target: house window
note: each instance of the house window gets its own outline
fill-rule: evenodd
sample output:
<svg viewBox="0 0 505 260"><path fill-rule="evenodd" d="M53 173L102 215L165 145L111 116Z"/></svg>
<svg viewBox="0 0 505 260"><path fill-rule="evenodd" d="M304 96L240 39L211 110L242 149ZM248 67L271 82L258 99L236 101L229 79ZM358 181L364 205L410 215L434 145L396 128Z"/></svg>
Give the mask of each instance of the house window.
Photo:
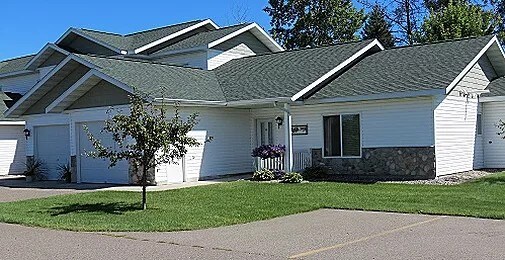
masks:
<svg viewBox="0 0 505 260"><path fill-rule="evenodd" d="M345 115L323 116L324 132L324 157L356 157L361 155L361 149L360 118L359 114L347 114Z"/></svg>
<svg viewBox="0 0 505 260"><path fill-rule="evenodd" d="M477 114L477 127L476 125L477 129L476 129L477 131L477 135L482 135L483 130L482 127L482 114Z"/></svg>

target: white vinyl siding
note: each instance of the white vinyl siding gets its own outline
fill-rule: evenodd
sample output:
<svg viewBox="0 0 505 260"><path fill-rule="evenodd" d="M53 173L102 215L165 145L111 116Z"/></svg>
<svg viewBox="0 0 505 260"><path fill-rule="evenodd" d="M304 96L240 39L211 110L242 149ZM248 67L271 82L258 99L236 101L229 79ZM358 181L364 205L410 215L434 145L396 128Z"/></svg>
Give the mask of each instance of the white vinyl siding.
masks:
<svg viewBox="0 0 505 260"><path fill-rule="evenodd" d="M190 67L194 68L207 69L207 52L205 51L194 51L196 52L192 52L183 54L176 54L164 57L156 60L158 62L162 62L179 66Z"/></svg>
<svg viewBox="0 0 505 260"><path fill-rule="evenodd" d="M486 89L491 80L497 77L496 73L493 68L489 60L485 54L461 80L456 86L454 90L465 90L468 92L477 91Z"/></svg>
<svg viewBox="0 0 505 260"><path fill-rule="evenodd" d="M501 101L497 102L488 102L482 103L483 109L483 129L482 144L484 148L484 168L505 168L505 141L502 136L498 135L499 130L495 125L501 120L505 120L505 101Z"/></svg>
<svg viewBox="0 0 505 260"><path fill-rule="evenodd" d="M4 92L10 92L24 94L30 89L37 83L39 79L39 74L37 73L33 73L35 74L30 74L5 78L0 79L0 86Z"/></svg>
<svg viewBox="0 0 505 260"><path fill-rule="evenodd" d="M15 174L22 174L25 169L26 154L25 153L25 139L23 131L25 126L11 125L0 125L0 176L4 175Z"/></svg>
<svg viewBox="0 0 505 260"><path fill-rule="evenodd" d="M242 43L228 50L224 51L220 50L210 49L208 53L208 70L212 70L234 59L256 55L246 44Z"/></svg>
<svg viewBox="0 0 505 260"><path fill-rule="evenodd" d="M308 135L293 136L293 151L307 151L313 148L323 148L323 116L335 114L360 114L362 148L401 147L429 147L434 145L433 128L432 97L423 97L419 98L411 98L384 100L355 102L298 106L291 106L293 125L308 125ZM251 123L254 124L255 119L261 118L266 119L284 115L282 111L276 107L266 109L253 109ZM284 144L284 126L279 129L275 128L274 135L274 142L278 144ZM251 136L255 136L255 126L251 130ZM256 138L251 143L252 148L256 146Z"/></svg>
<svg viewBox="0 0 505 260"><path fill-rule="evenodd" d="M474 163L477 158L475 149L476 139L476 124L478 105L478 99L472 98L449 96L444 95L437 98L435 102L436 107L434 112L435 118L435 141L436 163L436 172L437 176L450 174L472 170L474 167Z"/></svg>

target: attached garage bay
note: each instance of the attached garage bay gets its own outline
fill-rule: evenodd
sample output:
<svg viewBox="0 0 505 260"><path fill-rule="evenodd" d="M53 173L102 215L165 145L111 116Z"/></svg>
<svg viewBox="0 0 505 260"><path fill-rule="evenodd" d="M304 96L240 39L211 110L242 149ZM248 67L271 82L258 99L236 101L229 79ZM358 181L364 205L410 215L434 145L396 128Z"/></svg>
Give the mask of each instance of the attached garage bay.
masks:
<svg viewBox="0 0 505 260"><path fill-rule="evenodd" d="M67 165L70 163L70 134L68 125L53 125L49 126L38 126L34 128L35 148L34 154L36 159L42 162L46 171L47 180L56 180L60 179L60 166Z"/></svg>
<svg viewBox="0 0 505 260"><path fill-rule="evenodd" d="M2 125L0 128L0 176L5 175L22 174L25 169L25 163L26 159L25 154L25 138L23 133L24 125Z"/></svg>
<svg viewBox="0 0 505 260"><path fill-rule="evenodd" d="M87 126L94 137L100 140L104 146L116 149L116 144L113 140L111 135L106 133L102 133L103 125L103 121L96 121L92 122L85 122L77 124L78 152L77 158L78 162L78 174L80 174L80 181L84 183L101 183L124 184L129 184L128 163L125 161L118 162L116 166L109 168L109 160L105 159L100 159L88 157L86 153L94 150L85 130L84 126Z"/></svg>

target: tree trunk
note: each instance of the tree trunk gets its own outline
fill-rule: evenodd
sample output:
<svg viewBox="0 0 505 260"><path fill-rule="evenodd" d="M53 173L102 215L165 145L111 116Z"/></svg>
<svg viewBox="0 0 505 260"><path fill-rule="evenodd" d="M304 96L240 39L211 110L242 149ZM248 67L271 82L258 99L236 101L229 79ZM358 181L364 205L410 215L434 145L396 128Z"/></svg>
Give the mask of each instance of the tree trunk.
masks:
<svg viewBox="0 0 505 260"><path fill-rule="evenodd" d="M147 209L146 192L146 187L145 182L142 187L142 209L145 210Z"/></svg>
<svg viewBox="0 0 505 260"><path fill-rule="evenodd" d="M413 31L411 18L410 1L411 0L405 0L404 4L405 4L406 23L407 31L406 31L409 44L410 45L412 46L414 42L413 39Z"/></svg>

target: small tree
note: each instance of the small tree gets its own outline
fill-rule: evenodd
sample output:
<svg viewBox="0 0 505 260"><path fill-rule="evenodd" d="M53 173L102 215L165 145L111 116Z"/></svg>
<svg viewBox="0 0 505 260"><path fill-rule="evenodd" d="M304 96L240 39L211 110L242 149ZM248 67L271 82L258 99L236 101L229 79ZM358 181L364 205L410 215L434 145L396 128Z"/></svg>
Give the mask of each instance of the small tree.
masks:
<svg viewBox="0 0 505 260"><path fill-rule="evenodd" d="M378 39L382 43L384 47L389 48L394 46L395 42L394 38L391 32L391 25L385 18L385 12L383 8L379 5L375 5L372 10L368 17L362 32L362 37L364 40L373 39Z"/></svg>
<svg viewBox="0 0 505 260"><path fill-rule="evenodd" d="M141 169L142 173L139 183L142 187L142 208L145 210L147 206L146 199L146 187L149 183L148 178L149 171L154 169L158 165L165 163L175 163L187 153L187 148L199 144L195 138L187 136L197 123L197 113L192 114L185 120L181 119L177 105L175 105L175 111L172 118L167 118L167 108L164 104L156 105L152 101L148 101L139 94L134 94L130 96L131 101L129 114L116 113L111 116L112 110L107 111L111 118L106 121L102 132L107 132L111 134L113 139L118 145L118 149L104 146L99 139L95 138L86 126L85 130L95 150L86 154L95 158L102 158L109 159L110 163L109 167L114 167L120 160L128 160L133 166L136 173Z"/></svg>

